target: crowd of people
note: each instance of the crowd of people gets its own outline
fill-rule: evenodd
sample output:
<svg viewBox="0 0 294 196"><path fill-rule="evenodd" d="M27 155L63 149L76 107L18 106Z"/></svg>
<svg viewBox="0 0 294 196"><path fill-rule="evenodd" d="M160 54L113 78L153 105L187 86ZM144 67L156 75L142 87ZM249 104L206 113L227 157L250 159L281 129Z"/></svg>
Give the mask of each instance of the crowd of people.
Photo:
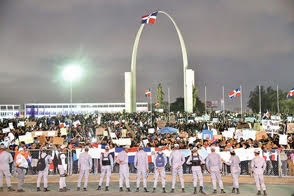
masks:
<svg viewBox="0 0 294 196"><path fill-rule="evenodd" d="M216 165L220 164L216 170L223 170L224 164L227 172L232 174L234 183L232 191L239 193L239 188L237 180L239 174L248 174L257 169L258 176L254 176L257 181L262 182L260 174L275 175L294 175L294 148L293 135L286 132L287 122L283 115L280 124L280 130L275 134L270 134L258 140L238 138L227 138L209 139L198 137L202 130L213 130L218 135L232 127L238 129L253 127L255 122L248 123L233 113L210 114L210 120L195 120L195 116L185 113L147 113L128 113L103 114L94 114L32 118L4 119L0 124L1 131L10 126L10 131L0 133L1 148L0 153L0 191L3 190L3 174L6 178L9 192L13 190L8 175L16 171L19 180L17 190L23 191L22 185L25 174L38 174L37 191L40 191L40 183L42 176L44 180L44 191L48 191L47 175L51 173L60 175L60 191L67 191L65 180L70 165L72 172L80 174L77 190L80 190L81 180L84 175L87 180L90 172L97 173L101 171L100 181L97 190L101 189L103 179L106 175L106 190L108 190L111 172L119 170L120 176L120 190L122 190L122 180L125 179L127 190L129 190L128 171L137 172L137 188L140 184L140 177L143 177L144 190L147 191L145 168L150 172L154 172L155 178L162 177L163 192L165 192L165 171L171 171L173 176L180 175L181 183L184 192L184 183L182 179L182 173L192 173L194 179L200 178L200 192L204 193L201 173L210 173L213 180L214 194L216 190L215 179L220 180L220 174L214 172ZM25 135L29 132L44 131L55 130L58 137L64 138L64 143L60 145L53 144L53 137L46 137L46 141L40 142L38 137L34 137L34 141L29 144L19 140L20 136ZM267 157L258 160L256 164L251 160L238 161L234 154L234 150L240 148L260 148L262 154L267 154ZM129 147L139 147L138 153L145 148L159 148L151 162L143 163L147 152L136 155L134 162L129 163L127 153ZM124 138L130 138L131 142L129 146L124 145L124 150L116 154L112 151L107 154L108 149L120 147L118 143L114 142L113 135L115 139ZM214 163L218 154L211 155L216 147L221 151L229 151L232 155L229 162L220 159L220 163ZM106 151L97 159L91 158L87 152L92 148L97 147L102 144ZM211 147L211 154L203 159L197 155L197 149ZM160 127L172 127L178 129L177 133L160 134ZM280 145L279 140L280 134L287 134L287 144ZM168 156L159 156L161 149L168 149L173 152ZM192 152L190 156L182 156L181 149L188 149ZM97 134L97 129L103 127L107 133ZM85 149L78 158L76 149ZM265 192L265 187L262 183L256 188L260 191L260 185ZM174 192L175 178L172 180L172 192ZM222 193L224 192L222 183L218 182ZM61 133L61 128L66 128L66 134ZM157 178L154 182L154 192L157 185ZM165 161L156 163L158 157ZM218 118L217 122L211 122L212 118ZM278 157L270 156L278 151ZM83 188L87 191L87 181ZM191 142L190 137L196 138ZM150 129L155 130L150 133ZM194 181L193 186L197 186Z"/></svg>

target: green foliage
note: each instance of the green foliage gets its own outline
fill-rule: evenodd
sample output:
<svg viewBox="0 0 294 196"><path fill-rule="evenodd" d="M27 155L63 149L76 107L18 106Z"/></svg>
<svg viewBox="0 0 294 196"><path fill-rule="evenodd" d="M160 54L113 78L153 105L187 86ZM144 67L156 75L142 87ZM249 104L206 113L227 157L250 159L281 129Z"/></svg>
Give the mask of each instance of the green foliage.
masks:
<svg viewBox="0 0 294 196"><path fill-rule="evenodd" d="M161 83L159 83L157 87L157 102L161 105L158 107L162 107L163 102L164 98L164 94Z"/></svg>
<svg viewBox="0 0 294 196"><path fill-rule="evenodd" d="M171 112L176 112L181 111L179 112L184 112L184 98L180 97L178 98L177 98L175 102L171 103L170 108L171 108ZM193 109L194 112L198 114L203 114L205 111L205 104L198 98L200 97L196 97L196 105Z"/></svg>
<svg viewBox="0 0 294 196"><path fill-rule="evenodd" d="M272 113L277 113L277 91L272 88L273 87L268 87L266 90L262 85L261 88L261 112L263 113L267 111L267 110ZM280 112L283 113L294 113L294 99L292 98L286 99L287 92L282 92L284 91L279 90L279 94ZM255 113L259 113L259 88L257 85L254 90L250 92L248 104L247 106Z"/></svg>

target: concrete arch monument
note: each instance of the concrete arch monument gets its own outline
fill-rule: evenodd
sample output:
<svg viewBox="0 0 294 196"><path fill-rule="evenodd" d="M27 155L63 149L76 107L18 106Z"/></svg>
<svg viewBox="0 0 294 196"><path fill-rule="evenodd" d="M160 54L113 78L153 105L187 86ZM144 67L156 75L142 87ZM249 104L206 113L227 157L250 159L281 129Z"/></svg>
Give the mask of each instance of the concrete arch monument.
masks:
<svg viewBox="0 0 294 196"><path fill-rule="evenodd" d="M193 96L192 96L194 81L194 72L192 69L188 69L188 62L187 53L183 37L176 23L171 16L167 13L163 11L158 11L158 14L162 14L168 17L174 26L178 36L180 43L182 53L183 63L184 85L184 110L187 112L193 112ZM125 102L126 112L136 112L136 66L137 52L140 39L142 33L144 28L145 24L141 24L141 25L137 33L133 47L131 63L131 72L125 72Z"/></svg>

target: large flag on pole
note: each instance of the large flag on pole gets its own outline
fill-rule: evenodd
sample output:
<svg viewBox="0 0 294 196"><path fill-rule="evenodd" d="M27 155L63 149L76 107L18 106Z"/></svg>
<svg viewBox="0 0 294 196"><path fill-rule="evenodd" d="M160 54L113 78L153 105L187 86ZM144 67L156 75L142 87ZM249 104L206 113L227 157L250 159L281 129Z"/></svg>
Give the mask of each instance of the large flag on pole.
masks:
<svg viewBox="0 0 294 196"><path fill-rule="evenodd" d="M292 88L288 93L286 97L289 98L293 96L294 96L294 88Z"/></svg>
<svg viewBox="0 0 294 196"><path fill-rule="evenodd" d="M144 24L155 24L157 15L158 12L154 12L148 15L147 15L141 17L142 19L141 23Z"/></svg>
<svg viewBox="0 0 294 196"><path fill-rule="evenodd" d="M149 89L147 90L145 90L145 97L151 97L151 90Z"/></svg>
<svg viewBox="0 0 294 196"><path fill-rule="evenodd" d="M229 92L228 96L232 99L236 97L242 96L241 95L241 88L238 88L234 90Z"/></svg>

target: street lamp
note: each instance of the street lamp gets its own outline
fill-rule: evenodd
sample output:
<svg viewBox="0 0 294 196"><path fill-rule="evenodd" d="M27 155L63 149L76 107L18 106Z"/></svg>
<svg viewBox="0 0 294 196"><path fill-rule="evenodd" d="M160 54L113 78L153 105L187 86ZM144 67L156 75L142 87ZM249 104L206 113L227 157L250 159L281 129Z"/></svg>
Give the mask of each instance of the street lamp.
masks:
<svg viewBox="0 0 294 196"><path fill-rule="evenodd" d="M69 82L70 84L70 103L72 103L72 85L73 81L74 81L80 78L82 73L82 70L79 64L71 64L67 66L63 69L62 76L64 80Z"/></svg>

